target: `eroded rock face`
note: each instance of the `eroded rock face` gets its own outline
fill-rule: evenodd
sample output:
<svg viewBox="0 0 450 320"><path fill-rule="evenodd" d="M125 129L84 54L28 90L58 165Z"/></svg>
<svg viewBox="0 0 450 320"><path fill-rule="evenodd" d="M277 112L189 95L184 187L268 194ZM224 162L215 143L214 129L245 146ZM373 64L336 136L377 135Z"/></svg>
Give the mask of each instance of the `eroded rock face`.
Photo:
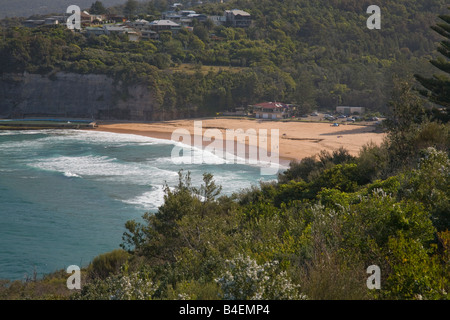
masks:
<svg viewBox="0 0 450 320"><path fill-rule="evenodd" d="M84 118L102 120L139 120L144 121L157 120L153 111L157 109L150 89L143 85L126 86L105 75L90 74L86 75L71 73L58 72L50 76L26 73L22 74L3 74L0 78L0 118L47 117L63 117Z"/></svg>

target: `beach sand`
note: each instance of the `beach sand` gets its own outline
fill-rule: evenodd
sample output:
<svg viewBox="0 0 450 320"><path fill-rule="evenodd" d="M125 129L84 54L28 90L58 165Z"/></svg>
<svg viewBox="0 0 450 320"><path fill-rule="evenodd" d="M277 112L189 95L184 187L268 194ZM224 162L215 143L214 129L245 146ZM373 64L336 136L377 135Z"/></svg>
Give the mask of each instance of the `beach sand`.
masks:
<svg viewBox="0 0 450 320"><path fill-rule="evenodd" d="M261 129L267 129L269 139L273 128L279 130L279 157L285 161L300 160L305 157L317 155L321 150L333 151L343 147L353 155L358 155L361 147L371 142L380 145L385 135L376 131L374 126L350 124L342 124L336 128L329 123L295 122L268 121L245 119L215 118L207 119L178 120L150 123L133 123L129 122L113 123L100 122L95 130L119 133L135 134L162 139L171 139L173 132L177 129L186 129L193 136L195 131L194 126L194 120L199 126L201 120L202 134L211 129L219 129L226 140L226 129L241 129L245 131L252 129L261 136ZM270 151L270 139L261 146ZM204 147L212 142L203 141Z"/></svg>

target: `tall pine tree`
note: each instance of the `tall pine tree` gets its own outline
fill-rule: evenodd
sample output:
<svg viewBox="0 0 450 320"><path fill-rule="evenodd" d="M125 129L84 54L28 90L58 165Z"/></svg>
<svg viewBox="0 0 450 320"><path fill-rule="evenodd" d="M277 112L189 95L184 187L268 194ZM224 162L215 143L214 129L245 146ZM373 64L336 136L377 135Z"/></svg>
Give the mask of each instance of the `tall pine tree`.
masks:
<svg viewBox="0 0 450 320"><path fill-rule="evenodd" d="M434 110L434 116L444 122L448 122L450 117L450 78L444 74L435 75L431 78L426 78L416 74L415 77L425 89L420 92L432 102L440 106L445 107L443 111ZM433 65L445 73L450 74L450 15L440 15L439 18L444 22L438 23L431 28L444 37L446 38L441 41L438 51L444 56L430 61Z"/></svg>
<svg viewBox="0 0 450 320"><path fill-rule="evenodd" d="M97 15L105 14L109 11L106 9L101 1L95 1L95 3L92 3L90 10L89 9L90 14L99 14Z"/></svg>

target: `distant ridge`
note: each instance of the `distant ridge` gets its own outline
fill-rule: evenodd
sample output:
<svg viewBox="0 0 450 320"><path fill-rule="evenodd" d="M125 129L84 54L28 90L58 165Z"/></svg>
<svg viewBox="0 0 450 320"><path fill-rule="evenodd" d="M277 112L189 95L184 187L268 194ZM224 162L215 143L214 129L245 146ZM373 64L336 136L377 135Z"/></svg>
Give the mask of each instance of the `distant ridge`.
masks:
<svg viewBox="0 0 450 320"><path fill-rule="evenodd" d="M35 0L31 1L27 0L0 0L0 18L11 17L28 17L35 14L44 14L65 12L66 8L70 5L77 5L82 8L89 8L95 0ZM102 0L102 3L107 7L125 3L127 0Z"/></svg>

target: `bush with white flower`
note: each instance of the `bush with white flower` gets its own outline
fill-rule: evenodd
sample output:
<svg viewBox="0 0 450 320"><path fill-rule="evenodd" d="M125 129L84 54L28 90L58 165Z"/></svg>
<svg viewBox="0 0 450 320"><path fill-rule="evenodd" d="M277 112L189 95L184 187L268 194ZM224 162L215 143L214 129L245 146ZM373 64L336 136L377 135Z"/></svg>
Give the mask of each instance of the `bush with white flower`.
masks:
<svg viewBox="0 0 450 320"><path fill-rule="evenodd" d="M150 280L148 275L144 272L136 272L129 274L120 274L108 277L104 280L97 280L83 286L82 291L74 298L81 300L151 300L157 288L157 286Z"/></svg>
<svg viewBox="0 0 450 320"><path fill-rule="evenodd" d="M306 296L301 294L299 285L294 284L286 272L280 270L278 261L267 262L261 266L255 260L248 256L239 255L235 258L227 261L228 265L223 275L215 281L221 286L222 295L221 298L229 300L293 300L306 299Z"/></svg>

